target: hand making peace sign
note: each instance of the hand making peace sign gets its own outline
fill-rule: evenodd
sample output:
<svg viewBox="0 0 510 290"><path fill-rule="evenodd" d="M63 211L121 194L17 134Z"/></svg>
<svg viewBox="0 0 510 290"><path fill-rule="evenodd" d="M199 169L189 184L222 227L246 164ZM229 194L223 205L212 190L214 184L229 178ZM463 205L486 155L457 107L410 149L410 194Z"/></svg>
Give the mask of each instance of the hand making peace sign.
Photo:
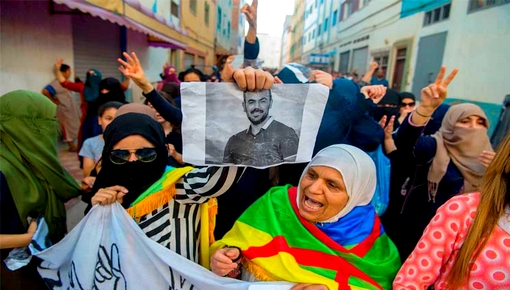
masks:
<svg viewBox="0 0 510 290"><path fill-rule="evenodd" d="M449 74L447 78L443 80L446 70L446 66L442 66L434 83L433 83L426 87L421 90L421 102L420 106L429 111L433 111L443 103L447 96L447 87L455 77L458 71L457 67Z"/></svg>

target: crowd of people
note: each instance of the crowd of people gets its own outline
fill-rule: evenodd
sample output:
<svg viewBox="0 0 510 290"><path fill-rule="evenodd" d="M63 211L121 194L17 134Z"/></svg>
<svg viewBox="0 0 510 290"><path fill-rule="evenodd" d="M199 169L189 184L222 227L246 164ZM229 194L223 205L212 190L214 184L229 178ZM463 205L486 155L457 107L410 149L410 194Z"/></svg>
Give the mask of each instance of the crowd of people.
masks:
<svg viewBox="0 0 510 290"><path fill-rule="evenodd" d="M441 68L435 81L421 90L419 98L410 93L390 89L383 70L374 62L360 80L354 71L348 77L313 69L291 62L275 73L255 68L259 45L256 35L256 4L242 7L250 26L246 37L243 69L233 69L233 56L221 57L210 76L192 66L179 74L174 66L166 64L156 87L146 77L137 55L125 53L118 60L125 81L105 77L96 69L87 70L85 82L69 82L70 67L59 60L54 64L55 79L39 93L22 90L10 92L0 97L0 226L1 261L6 259L12 249L28 245L36 229L33 219L43 215L48 225L50 242L57 243L67 234L65 202L80 196L88 205L86 213L93 207L119 202L150 239L221 276L250 281L288 281L296 284L293 289L471 289L508 289L510 285L510 137L507 114L504 110L495 137L488 136L489 120L481 107L468 103L446 106L448 87L459 70L455 69L446 77L446 67ZM306 164L285 164L262 169L239 166L195 166L183 160L182 121L180 86L181 82L233 82L249 96L279 84L318 83L329 88L329 95L315 143L312 160ZM36 270L38 259L33 259L26 267L10 272L2 262L1 289L46 289ZM58 160L57 138L59 130L71 151L78 151L85 176L80 187ZM378 149L391 164L388 191L381 193L381 169L373 156ZM124 94L131 82L140 87L145 99L143 104L128 104ZM382 193L390 199L382 212L375 209L374 198ZM215 224L198 213L205 208L216 220ZM81 103L77 104L70 91L79 92Z"/></svg>

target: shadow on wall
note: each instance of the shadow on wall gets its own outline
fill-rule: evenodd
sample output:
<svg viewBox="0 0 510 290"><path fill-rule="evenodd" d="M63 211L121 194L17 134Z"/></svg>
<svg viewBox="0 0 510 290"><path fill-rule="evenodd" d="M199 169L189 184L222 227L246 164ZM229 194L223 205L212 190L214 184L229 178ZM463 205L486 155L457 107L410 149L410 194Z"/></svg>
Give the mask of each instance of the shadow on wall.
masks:
<svg viewBox="0 0 510 290"><path fill-rule="evenodd" d="M448 98L445 101L446 104L453 105L463 103L472 103L478 105L484 111L487 116L489 120L490 125L488 131L488 136L491 137L495 129L500 117L502 107L502 103L498 104L489 103L472 101L467 101L462 99Z"/></svg>

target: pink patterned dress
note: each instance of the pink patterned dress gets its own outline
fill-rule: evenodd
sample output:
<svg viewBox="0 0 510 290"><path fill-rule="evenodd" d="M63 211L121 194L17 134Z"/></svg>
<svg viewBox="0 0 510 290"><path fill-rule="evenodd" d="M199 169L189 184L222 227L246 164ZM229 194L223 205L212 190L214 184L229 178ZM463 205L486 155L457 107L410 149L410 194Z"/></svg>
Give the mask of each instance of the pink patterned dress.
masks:
<svg viewBox="0 0 510 290"><path fill-rule="evenodd" d="M457 255L470 227L473 222L480 199L480 193L473 193L455 196L439 208L435 216L425 230L423 235L413 252L405 262L394 280L393 289L398 290L425 289L434 284L435 290L446 289L446 281ZM507 212L496 226L488 242L477 258L470 273L470 280L465 282L461 289L469 289L506 290L510 289L510 235L509 231L510 216Z"/></svg>

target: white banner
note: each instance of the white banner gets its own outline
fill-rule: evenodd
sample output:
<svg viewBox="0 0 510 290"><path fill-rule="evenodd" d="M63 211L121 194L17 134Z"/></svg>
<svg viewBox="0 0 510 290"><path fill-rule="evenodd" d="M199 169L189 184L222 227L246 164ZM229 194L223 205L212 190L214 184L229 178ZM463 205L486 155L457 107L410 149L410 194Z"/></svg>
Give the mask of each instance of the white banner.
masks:
<svg viewBox="0 0 510 290"><path fill-rule="evenodd" d="M275 85L269 90L254 92L242 92L234 83L181 83L181 89L183 120L182 126L183 148L183 158L185 162L196 165L242 165L260 168L264 168L284 163L295 163L310 162L312 155L315 141L329 93L327 86L316 84L293 84Z"/></svg>
<svg viewBox="0 0 510 290"><path fill-rule="evenodd" d="M292 284L284 282L246 282L229 278L220 277L210 271L164 247L147 237L119 203L106 206L95 206L83 220L59 243L34 255L43 260L39 269L41 275L51 289L103 289L107 290L120 289L131 289L135 290L148 289L175 290L180 289L185 290L258 289L290 289Z"/></svg>

